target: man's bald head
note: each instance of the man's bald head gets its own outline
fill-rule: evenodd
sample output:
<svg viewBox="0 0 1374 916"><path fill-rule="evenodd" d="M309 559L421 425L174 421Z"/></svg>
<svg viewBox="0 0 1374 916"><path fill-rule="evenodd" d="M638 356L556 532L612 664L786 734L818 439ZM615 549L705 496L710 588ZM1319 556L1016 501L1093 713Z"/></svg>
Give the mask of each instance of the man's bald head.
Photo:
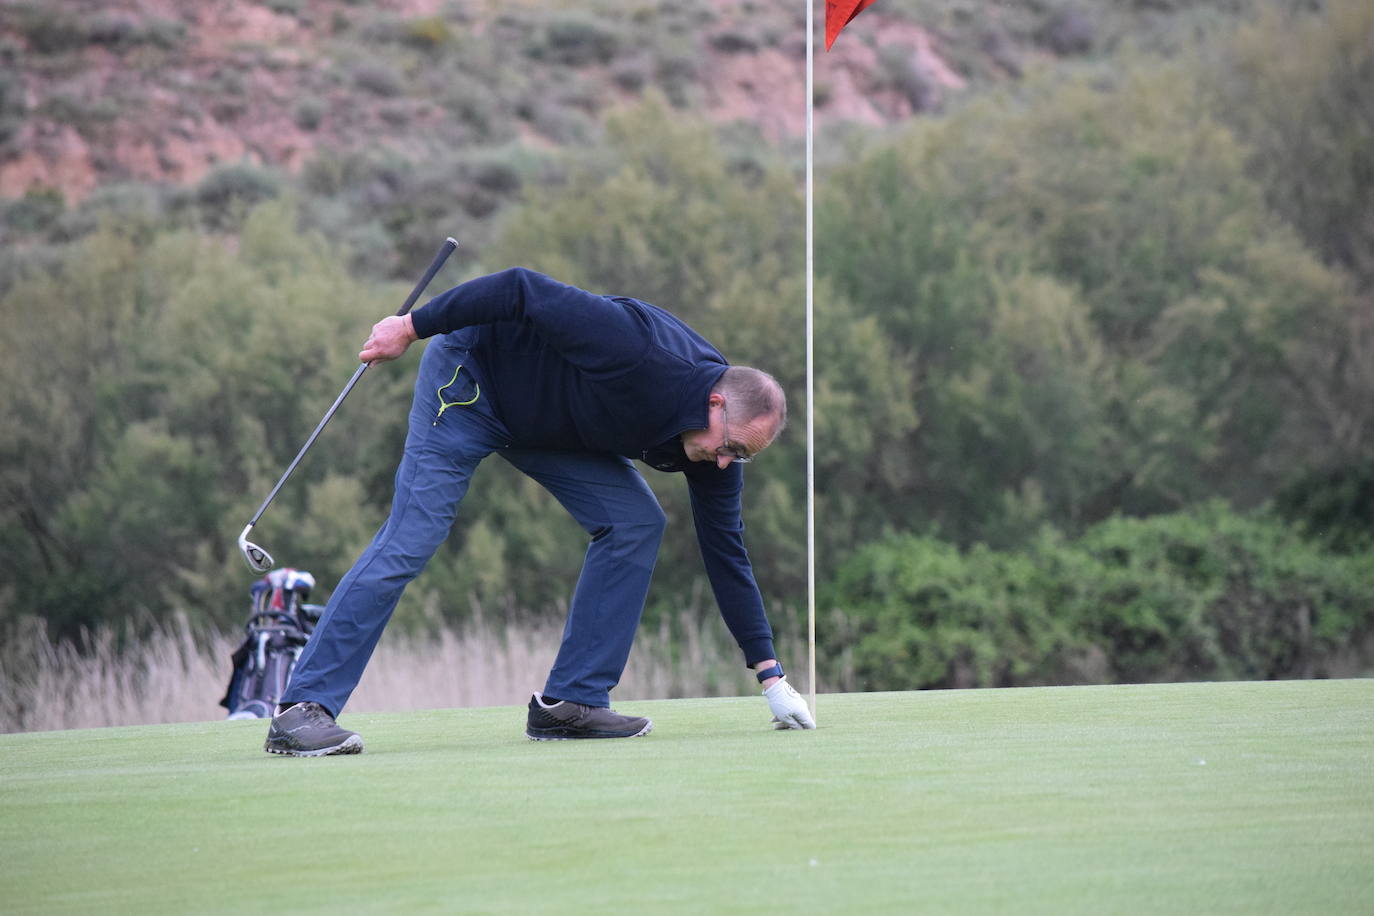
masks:
<svg viewBox="0 0 1374 916"><path fill-rule="evenodd" d="M775 378L761 370L745 366L730 366L713 387L712 392L722 394L728 399L731 417L740 422L749 422L772 427L772 439L782 431L787 421L787 408L785 392Z"/></svg>

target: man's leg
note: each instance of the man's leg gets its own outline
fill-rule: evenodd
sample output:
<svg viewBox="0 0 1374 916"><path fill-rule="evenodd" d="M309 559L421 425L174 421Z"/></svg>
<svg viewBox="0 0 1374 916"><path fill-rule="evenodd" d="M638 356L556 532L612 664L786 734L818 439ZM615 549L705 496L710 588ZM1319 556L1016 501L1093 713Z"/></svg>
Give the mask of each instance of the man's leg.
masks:
<svg viewBox="0 0 1374 916"><path fill-rule="evenodd" d="M545 687L545 695L592 707L609 707L609 690L617 684L625 666L642 613L666 518L650 488L628 459L606 454L506 449L499 454L550 491L592 537L568 615L560 650Z"/></svg>
<svg viewBox="0 0 1374 916"><path fill-rule="evenodd" d="M460 365L471 362L467 351L446 346L440 337L427 346L418 375L404 455L397 472L391 514L364 553L336 587L295 669L281 703L314 702L336 716L352 693L406 585L423 569L430 557L447 536L476 465L494 449L506 443L507 435L479 393L472 403L461 403L477 392L468 369L454 377ZM440 414L440 388L445 388L445 403L452 403Z"/></svg>

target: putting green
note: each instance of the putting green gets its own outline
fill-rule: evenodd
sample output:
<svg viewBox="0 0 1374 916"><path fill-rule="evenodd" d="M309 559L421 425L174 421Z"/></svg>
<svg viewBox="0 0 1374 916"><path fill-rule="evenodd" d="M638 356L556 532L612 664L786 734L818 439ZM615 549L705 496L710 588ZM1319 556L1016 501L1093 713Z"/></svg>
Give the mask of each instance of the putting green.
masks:
<svg viewBox="0 0 1374 916"><path fill-rule="evenodd" d="M221 722L0 736L0 908L7 912L605 912L1334 913L1369 912L1374 895L1374 680L1349 680L822 695L816 732L772 732L761 697L619 703L656 721L650 737L624 741L530 743L522 737L523 708L342 716L368 743L360 756L296 760L263 754L264 722Z"/></svg>

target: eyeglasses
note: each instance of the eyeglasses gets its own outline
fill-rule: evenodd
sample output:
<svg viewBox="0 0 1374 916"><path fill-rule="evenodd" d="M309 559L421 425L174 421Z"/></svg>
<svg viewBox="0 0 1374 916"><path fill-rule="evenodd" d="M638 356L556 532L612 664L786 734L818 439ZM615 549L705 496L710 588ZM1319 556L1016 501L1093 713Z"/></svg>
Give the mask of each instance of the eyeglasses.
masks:
<svg viewBox="0 0 1374 916"><path fill-rule="evenodd" d="M724 433L723 445L715 452L719 456L731 457L731 463L749 463L754 459L743 448L731 444L729 432L728 415L728 407L725 403L721 405Z"/></svg>

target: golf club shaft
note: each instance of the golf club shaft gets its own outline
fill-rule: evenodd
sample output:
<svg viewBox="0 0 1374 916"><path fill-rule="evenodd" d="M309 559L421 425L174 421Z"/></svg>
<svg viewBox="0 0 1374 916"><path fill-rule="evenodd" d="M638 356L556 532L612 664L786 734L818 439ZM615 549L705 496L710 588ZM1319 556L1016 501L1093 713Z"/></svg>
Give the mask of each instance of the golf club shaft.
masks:
<svg viewBox="0 0 1374 916"><path fill-rule="evenodd" d="M252 528L259 520L339 407L370 365L362 362L342 390L264 501L252 517L245 531ZM421 278L396 314L401 317L409 311L458 244L456 240L448 237Z"/></svg>

